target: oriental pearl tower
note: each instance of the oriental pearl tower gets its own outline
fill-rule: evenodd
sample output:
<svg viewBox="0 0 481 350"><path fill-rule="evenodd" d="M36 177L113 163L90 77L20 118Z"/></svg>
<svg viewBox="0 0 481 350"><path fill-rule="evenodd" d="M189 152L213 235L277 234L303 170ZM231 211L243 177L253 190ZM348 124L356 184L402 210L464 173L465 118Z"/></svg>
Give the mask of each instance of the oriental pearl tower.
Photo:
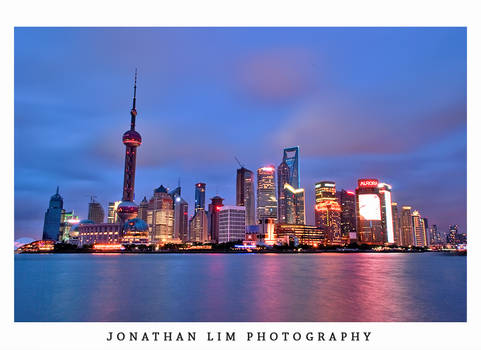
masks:
<svg viewBox="0 0 481 350"><path fill-rule="evenodd" d="M123 134L122 142L126 146L125 157L124 180L122 201L117 208L117 213L123 223L137 216L138 207L134 200L135 173L136 167L136 157L137 147L141 145L141 136L135 129L135 123L137 114L136 107L136 90L137 70L135 71L134 88L133 105L130 112L131 116L131 124L130 129Z"/></svg>

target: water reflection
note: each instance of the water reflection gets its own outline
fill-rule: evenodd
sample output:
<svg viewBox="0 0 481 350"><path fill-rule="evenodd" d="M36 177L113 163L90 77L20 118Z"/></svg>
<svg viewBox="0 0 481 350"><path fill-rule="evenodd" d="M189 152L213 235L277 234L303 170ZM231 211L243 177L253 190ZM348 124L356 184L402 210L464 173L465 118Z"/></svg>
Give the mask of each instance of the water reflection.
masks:
<svg viewBox="0 0 481 350"><path fill-rule="evenodd" d="M330 253L326 254L154 254L139 255L87 254L15 255L15 321L345 321L466 321L466 258L432 253L418 254L389 254L369 253L351 254Z"/></svg>

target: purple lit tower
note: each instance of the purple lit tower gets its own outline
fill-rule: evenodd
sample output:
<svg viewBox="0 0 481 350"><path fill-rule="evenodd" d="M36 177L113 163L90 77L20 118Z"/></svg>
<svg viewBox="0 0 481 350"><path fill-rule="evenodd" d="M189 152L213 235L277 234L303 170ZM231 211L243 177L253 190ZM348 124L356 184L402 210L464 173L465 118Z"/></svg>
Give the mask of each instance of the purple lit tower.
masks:
<svg viewBox="0 0 481 350"><path fill-rule="evenodd" d="M131 115L131 128L126 132L123 135L122 141L126 147L123 193L122 202L118 205L117 210L118 215L123 222L125 222L136 217L138 212L138 207L134 200L135 171L136 167L136 152L137 148L141 143L141 136L135 129L135 122L137 113L136 108L136 89L137 71L136 69L134 83L134 89L133 106L130 113Z"/></svg>

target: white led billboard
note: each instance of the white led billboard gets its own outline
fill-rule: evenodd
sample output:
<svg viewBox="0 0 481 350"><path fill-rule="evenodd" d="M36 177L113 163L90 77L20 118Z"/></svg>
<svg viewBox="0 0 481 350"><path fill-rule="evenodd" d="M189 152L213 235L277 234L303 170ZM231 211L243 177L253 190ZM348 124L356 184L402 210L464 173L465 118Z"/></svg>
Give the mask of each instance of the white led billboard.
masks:
<svg viewBox="0 0 481 350"><path fill-rule="evenodd" d="M381 220L381 205L379 196L375 194L360 194L359 197L359 213L362 219L367 220Z"/></svg>

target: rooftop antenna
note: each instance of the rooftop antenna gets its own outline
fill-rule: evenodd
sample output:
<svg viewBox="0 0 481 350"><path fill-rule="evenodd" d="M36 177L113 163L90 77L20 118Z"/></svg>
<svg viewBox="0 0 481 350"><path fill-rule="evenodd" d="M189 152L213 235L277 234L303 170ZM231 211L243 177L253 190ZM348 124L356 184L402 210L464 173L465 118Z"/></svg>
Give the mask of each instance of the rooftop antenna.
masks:
<svg viewBox="0 0 481 350"><path fill-rule="evenodd" d="M59 186L57 186L56 193L58 196L59 192Z"/></svg>

